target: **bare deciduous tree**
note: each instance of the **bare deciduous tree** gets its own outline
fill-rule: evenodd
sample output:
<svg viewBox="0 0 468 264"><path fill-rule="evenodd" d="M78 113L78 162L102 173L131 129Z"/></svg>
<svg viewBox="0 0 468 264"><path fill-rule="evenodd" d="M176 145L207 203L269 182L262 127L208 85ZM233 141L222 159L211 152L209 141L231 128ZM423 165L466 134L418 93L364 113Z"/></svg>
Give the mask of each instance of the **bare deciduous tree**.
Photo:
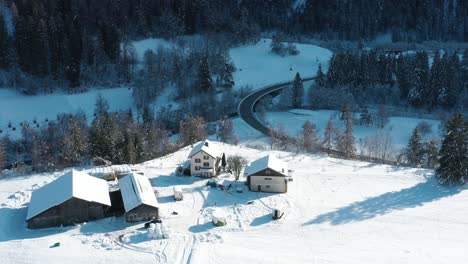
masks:
<svg viewBox="0 0 468 264"><path fill-rule="evenodd" d="M237 155L233 156L228 157L227 162L227 164L229 168L229 170L231 170L235 177L236 181L238 181L242 172L244 168L247 164L248 162L244 157Z"/></svg>

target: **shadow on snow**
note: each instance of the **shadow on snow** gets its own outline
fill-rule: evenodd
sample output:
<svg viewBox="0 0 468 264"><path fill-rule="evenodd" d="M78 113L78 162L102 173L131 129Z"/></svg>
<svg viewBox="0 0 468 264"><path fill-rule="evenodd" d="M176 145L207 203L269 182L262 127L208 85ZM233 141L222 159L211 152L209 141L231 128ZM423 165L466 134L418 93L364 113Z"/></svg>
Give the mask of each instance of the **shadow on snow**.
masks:
<svg viewBox="0 0 468 264"><path fill-rule="evenodd" d="M395 211L423 206L423 205L440 199L458 194L466 188L462 187L450 187L439 185L434 178L430 178L425 182L423 182L409 188L403 189L399 191L388 192L378 196L369 198L365 200L356 202L328 213L322 214L302 225L306 225L328 223L335 225L346 224L346 223L363 221Z"/></svg>

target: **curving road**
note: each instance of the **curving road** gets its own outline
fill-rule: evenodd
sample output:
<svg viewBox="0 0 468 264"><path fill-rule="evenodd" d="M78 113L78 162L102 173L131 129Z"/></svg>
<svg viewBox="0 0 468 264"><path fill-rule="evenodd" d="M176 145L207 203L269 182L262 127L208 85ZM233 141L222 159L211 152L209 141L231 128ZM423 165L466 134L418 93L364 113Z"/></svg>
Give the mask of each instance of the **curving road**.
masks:
<svg viewBox="0 0 468 264"><path fill-rule="evenodd" d="M255 116L253 110L256 103L263 97L273 92L283 89L289 85L293 84L293 80L288 82L285 82L272 85L259 89L251 93L241 100L238 107L238 114L245 122L258 131L268 136L268 127L261 123ZM315 77L302 78L302 82L310 81L315 79Z"/></svg>

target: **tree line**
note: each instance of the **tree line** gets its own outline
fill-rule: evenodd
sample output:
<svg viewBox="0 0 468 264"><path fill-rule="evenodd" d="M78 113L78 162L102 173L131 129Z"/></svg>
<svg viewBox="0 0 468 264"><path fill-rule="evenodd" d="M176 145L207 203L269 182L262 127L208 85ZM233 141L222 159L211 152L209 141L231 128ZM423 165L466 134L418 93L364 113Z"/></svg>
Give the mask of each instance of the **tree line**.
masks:
<svg viewBox="0 0 468 264"><path fill-rule="evenodd" d="M161 112L145 116L135 115L130 111L116 112L110 112L107 101L99 95L96 101L93 121L89 123L85 114L81 112L74 114L59 114L55 120L48 120L47 125L37 129L36 124L23 123L21 127L21 138L16 140L6 137L0 139L0 167L26 168L28 164L33 172L51 171L65 167L87 165L94 160L107 160L114 164L134 164L153 159L171 153L181 147L206 139L210 130L209 125L202 117L189 114L183 117L178 124L178 138L169 139L172 134L161 121ZM221 142L237 143L233 130L232 121L226 117L220 120L215 134Z"/></svg>
<svg viewBox="0 0 468 264"><path fill-rule="evenodd" d="M328 72L325 74L319 66L317 73L317 78L308 96L308 103L310 107L316 108L339 109L346 103L362 107L369 105L405 106L432 111L439 109L465 111L468 107L468 50L464 50L463 54L436 51L430 55L425 51L419 51L414 54L390 54L384 51L371 50L359 52L339 52L334 54L330 61ZM307 104L307 98L302 100L303 104Z"/></svg>

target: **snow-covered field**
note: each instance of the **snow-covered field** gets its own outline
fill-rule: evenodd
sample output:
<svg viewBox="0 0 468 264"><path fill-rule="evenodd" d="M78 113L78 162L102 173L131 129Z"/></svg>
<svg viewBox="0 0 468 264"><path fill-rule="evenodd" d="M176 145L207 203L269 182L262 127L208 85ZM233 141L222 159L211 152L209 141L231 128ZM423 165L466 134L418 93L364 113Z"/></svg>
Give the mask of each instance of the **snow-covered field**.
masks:
<svg viewBox="0 0 468 264"><path fill-rule="evenodd" d="M431 133L425 136L427 141L433 139L440 140L440 120L404 117L389 117L389 123L383 128L362 126L358 124L354 124L354 133L357 147L360 139L364 140L365 137L374 135L378 133L388 133L391 138L393 147L395 152L403 149L407 144L413 130L420 122L427 122L431 127ZM304 123L308 121L312 122L318 130L318 134L322 137L328 121L331 118L335 127L344 129L344 122L338 119L339 115L338 111L324 110L317 111L300 109L295 109L285 112L267 112L266 117L266 121L276 126L283 125L290 136L297 136L300 132Z"/></svg>
<svg viewBox="0 0 468 264"><path fill-rule="evenodd" d="M468 193L465 187L442 187L436 184L429 170L411 169L329 158L321 155L306 155L275 151L269 152L215 143L228 155L241 154L251 161L270 153L288 162L290 168L294 169L293 179L286 194L253 193L245 189L243 193L221 190L205 186L207 180L194 177L179 177L174 175L175 166L184 161L190 151L189 146L165 157L134 166L145 172L159 193L158 201L164 224L169 228L170 239L150 240L140 224L125 224L122 217L105 219L77 226L39 230L29 230L25 228L25 219L31 191L51 181L63 173L0 178L0 258L2 263L84 263L307 263L466 263L465 251L468 240ZM223 210L228 216L228 226L214 227L210 222L212 212L216 209ZM271 206L285 210L285 215L280 221L272 221L270 216ZM185 200L176 203L171 196L173 186L181 187ZM230 175L221 175L226 182L232 182ZM60 247L48 248L56 242L61 242Z"/></svg>
<svg viewBox="0 0 468 264"><path fill-rule="evenodd" d="M239 47L230 50L230 55L237 69L234 75L237 88L248 85L254 88L260 88L271 84L293 80L296 72L300 73L302 77L310 77L315 76L319 64L321 64L325 72L328 68L328 62L332 55L331 51L314 45L306 44L296 44L300 54L296 56L289 56L281 57L270 52L271 39L261 39L257 44Z"/></svg>

